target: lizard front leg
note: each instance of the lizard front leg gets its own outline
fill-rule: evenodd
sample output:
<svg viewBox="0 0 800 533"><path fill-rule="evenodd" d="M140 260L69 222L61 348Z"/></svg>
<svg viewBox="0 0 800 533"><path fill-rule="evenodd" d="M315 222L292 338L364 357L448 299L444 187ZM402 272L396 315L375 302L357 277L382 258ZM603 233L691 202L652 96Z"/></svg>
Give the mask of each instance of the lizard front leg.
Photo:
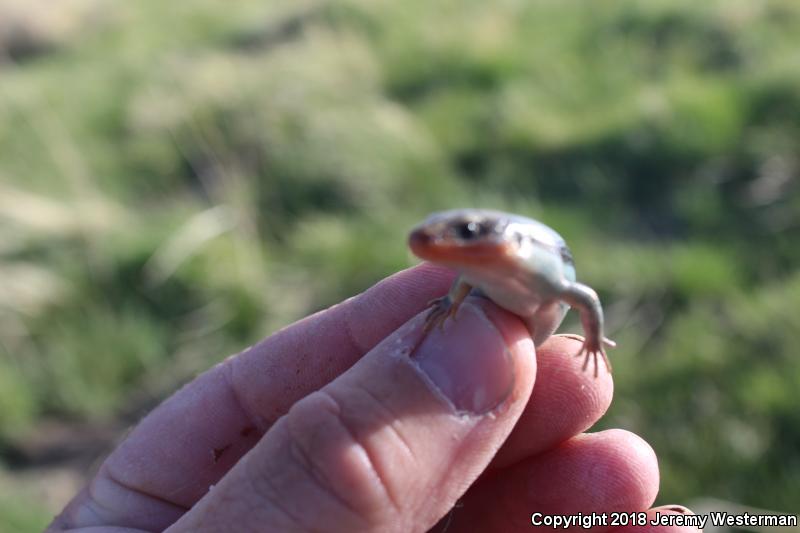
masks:
<svg viewBox="0 0 800 533"><path fill-rule="evenodd" d="M448 318L452 317L454 320L457 310L472 289L472 285L466 282L459 276L454 281L447 295L430 301L427 305L431 308L427 316L423 330L425 334L437 326L441 329Z"/></svg>

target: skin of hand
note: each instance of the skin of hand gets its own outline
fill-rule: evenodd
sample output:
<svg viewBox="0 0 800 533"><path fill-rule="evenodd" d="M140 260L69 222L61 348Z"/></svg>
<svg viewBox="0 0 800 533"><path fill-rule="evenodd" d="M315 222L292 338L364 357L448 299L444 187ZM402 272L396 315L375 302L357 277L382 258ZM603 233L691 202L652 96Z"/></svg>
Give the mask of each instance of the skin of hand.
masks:
<svg viewBox="0 0 800 533"><path fill-rule="evenodd" d="M573 356L582 341L554 335L537 352L521 320L482 298L468 298L455 319L424 336L425 303L447 291L455 273L426 263L391 276L358 296L299 321L203 373L151 412L104 461L89 485L75 497L49 527L49 532L256 532L279 531L372 532L382 531L513 532L530 530L534 511L550 515L646 511L648 515L692 513L681 505L650 509L658 489L658 466L652 449L638 436L622 430L584 433L608 409L614 385L607 372L596 379ZM661 533L695 530L689 527L649 526L595 527L596 531L620 530Z"/></svg>

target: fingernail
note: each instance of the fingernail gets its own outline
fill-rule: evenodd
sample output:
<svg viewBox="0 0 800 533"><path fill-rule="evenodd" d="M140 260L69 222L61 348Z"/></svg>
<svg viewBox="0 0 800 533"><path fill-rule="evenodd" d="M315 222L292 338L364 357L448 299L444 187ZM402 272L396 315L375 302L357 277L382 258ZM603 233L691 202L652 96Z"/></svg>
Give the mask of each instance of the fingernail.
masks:
<svg viewBox="0 0 800 533"><path fill-rule="evenodd" d="M567 333L563 333L561 334L557 334L553 336L557 337L561 337L579 341L584 343L585 338L582 336L577 334Z"/></svg>
<svg viewBox="0 0 800 533"><path fill-rule="evenodd" d="M433 328L411 356L436 391L448 400L459 413L484 414L491 411L503 403L510 394L514 383L514 368L511 354L500 332L478 306L468 303L459 308L456 318L447 320L443 329Z"/></svg>
<svg viewBox="0 0 800 533"><path fill-rule="evenodd" d="M652 509L658 511L671 511L682 514L686 514L691 515L696 514L686 507L681 505L664 505L659 507Z"/></svg>

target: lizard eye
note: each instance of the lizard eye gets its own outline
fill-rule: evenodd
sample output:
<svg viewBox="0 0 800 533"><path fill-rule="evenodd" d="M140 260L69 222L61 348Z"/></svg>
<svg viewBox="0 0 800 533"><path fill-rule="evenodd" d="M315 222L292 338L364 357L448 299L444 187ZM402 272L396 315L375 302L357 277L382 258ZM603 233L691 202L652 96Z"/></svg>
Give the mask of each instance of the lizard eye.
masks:
<svg viewBox="0 0 800 533"><path fill-rule="evenodd" d="M470 240L479 236L484 233L484 228L480 223L473 221L460 223L453 227L453 230L457 237L462 240Z"/></svg>

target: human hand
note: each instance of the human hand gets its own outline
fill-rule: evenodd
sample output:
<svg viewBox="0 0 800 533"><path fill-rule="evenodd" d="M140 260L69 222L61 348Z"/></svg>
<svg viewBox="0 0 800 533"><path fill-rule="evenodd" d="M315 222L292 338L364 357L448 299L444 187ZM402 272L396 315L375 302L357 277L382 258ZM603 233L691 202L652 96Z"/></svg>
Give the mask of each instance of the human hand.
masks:
<svg viewBox="0 0 800 533"><path fill-rule="evenodd" d="M443 330L422 335L425 303L446 291L454 274L436 266L422 265L394 275L360 295L296 323L205 372L150 413L101 466L89 486L75 497L47 531L101 532L324 531L331 532L428 530L505 532L528 531L534 511L550 515L646 511L654 501L659 483L655 454L641 438L621 430L583 434L607 410L614 388L609 373L594 379L573 356L581 342L568 337L552 337L537 353L521 320L484 299L469 299ZM691 528L652 526L606 527L595 530L674 532ZM662 514L687 513L683 507L659 508Z"/></svg>

